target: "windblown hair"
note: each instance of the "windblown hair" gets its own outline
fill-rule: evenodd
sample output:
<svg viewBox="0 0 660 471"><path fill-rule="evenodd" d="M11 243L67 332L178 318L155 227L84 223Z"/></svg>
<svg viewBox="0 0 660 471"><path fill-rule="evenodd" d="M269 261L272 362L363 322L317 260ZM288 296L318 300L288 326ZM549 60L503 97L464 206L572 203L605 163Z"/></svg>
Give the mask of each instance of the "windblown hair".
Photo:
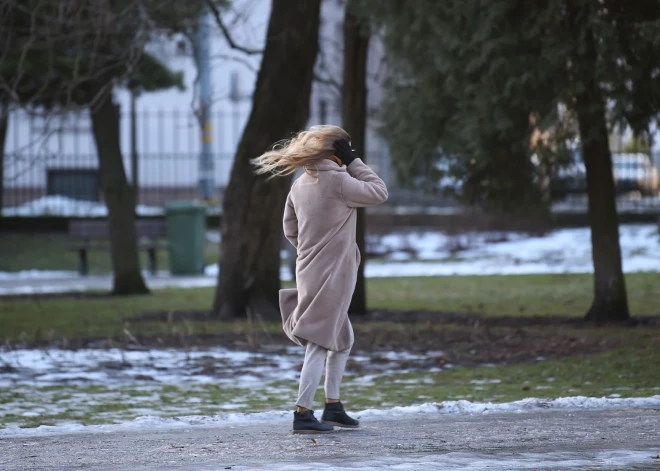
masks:
<svg viewBox="0 0 660 471"><path fill-rule="evenodd" d="M271 150L252 160L256 174L271 174L271 177L289 175L303 167L307 173L314 168L314 164L329 157L335 153L333 142L342 139L350 140L348 133L340 127L332 125L319 125L311 127L308 131L301 131L291 139L277 142Z"/></svg>

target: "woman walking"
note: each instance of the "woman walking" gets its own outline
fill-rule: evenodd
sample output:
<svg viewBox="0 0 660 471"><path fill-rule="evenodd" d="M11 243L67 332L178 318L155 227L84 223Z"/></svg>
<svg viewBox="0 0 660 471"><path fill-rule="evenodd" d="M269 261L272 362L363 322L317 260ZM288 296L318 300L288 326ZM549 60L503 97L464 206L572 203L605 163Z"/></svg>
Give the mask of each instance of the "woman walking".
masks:
<svg viewBox="0 0 660 471"><path fill-rule="evenodd" d="M359 422L347 415L340 400L340 387L345 367L354 339L352 326L347 313L355 287L360 256L356 241L356 208L372 206L385 202L388 195L384 182L356 156L350 145L348 133L339 127L326 125L313 127L290 140L276 144L273 150L254 160L258 174L271 173L275 175L289 175L302 168L305 172L295 181L287 198L283 219L284 234L297 251L296 273L297 289L280 290L280 305L285 333L294 342L306 348L293 424L293 433L320 433L333 431L333 426L359 428ZM316 418L312 409L314 397L324 371L326 403L320 423Z"/></svg>

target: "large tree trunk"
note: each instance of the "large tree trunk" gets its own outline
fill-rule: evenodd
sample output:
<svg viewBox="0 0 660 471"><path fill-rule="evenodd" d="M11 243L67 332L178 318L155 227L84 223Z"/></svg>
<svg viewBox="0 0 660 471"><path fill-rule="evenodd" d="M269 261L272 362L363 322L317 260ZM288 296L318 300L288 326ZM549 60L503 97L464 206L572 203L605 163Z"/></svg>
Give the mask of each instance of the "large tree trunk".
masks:
<svg viewBox="0 0 660 471"><path fill-rule="evenodd" d="M290 186L290 178L276 178L266 182L266 177L255 175L250 160L261 154L278 140L290 137L305 126L308 120L313 72L317 54L320 10L320 0L273 0L267 35L267 40L253 98L253 107L238 148L229 183L224 196L221 228L220 273L212 312L223 318L244 316L249 308L266 318L279 318L278 295L280 287L280 252L282 245L282 215L286 196Z"/></svg>
<svg viewBox="0 0 660 471"><path fill-rule="evenodd" d="M0 219L2 217L4 186L4 167L5 145L9 119L9 108L7 103L0 103Z"/></svg>
<svg viewBox="0 0 660 471"><path fill-rule="evenodd" d="M113 102L111 89L102 93L100 87L94 95L100 97L98 103L92 106L90 112L99 161L101 185L108 211L108 218L110 231L111 257L114 276L113 294L119 295L144 294L149 292L141 273L135 223L135 192L127 180L120 147L120 113L119 106Z"/></svg>
<svg viewBox="0 0 660 471"><path fill-rule="evenodd" d="M607 321L621 321L629 318L625 280L623 275L616 205L616 198L606 118L605 102L597 79L594 72L597 60L596 41L589 25L579 24L584 30L574 64L574 76L579 85L574 104L578 119L583 158L585 162L594 273L594 299L592 305L586 315L587 320L602 322ZM580 17L572 11L578 22Z"/></svg>
<svg viewBox="0 0 660 471"><path fill-rule="evenodd" d="M603 100L598 91L598 87L595 83L583 93L576 97L576 101L583 156L586 169L589 214L591 231L592 253L594 268L594 299L591 307L586 315L586 319L594 321L617 321L629 319L627 297L622 265L611 154L609 147Z"/></svg>
<svg viewBox="0 0 660 471"><path fill-rule="evenodd" d="M367 64L369 41L367 25L359 21L358 17L352 13L352 1L349 1L346 7L343 27L344 37L343 107L343 127L350 134L352 146L360 157L365 160L366 154L367 84ZM349 313L362 314L366 313L366 286L364 270L364 265L366 260L365 239L365 208L359 208L357 215L357 226L356 237L359 250L363 254L358 270L356 286L349 309Z"/></svg>

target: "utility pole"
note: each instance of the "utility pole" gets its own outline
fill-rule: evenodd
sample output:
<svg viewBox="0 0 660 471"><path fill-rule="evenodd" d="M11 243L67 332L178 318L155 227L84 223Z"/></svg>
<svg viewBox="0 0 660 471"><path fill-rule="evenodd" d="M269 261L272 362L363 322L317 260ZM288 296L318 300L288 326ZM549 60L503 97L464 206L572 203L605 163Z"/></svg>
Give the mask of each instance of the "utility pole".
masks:
<svg viewBox="0 0 660 471"><path fill-rule="evenodd" d="M139 199L139 170L137 148L137 113L136 109L137 93L133 88L130 92L131 94L130 119L131 164L131 178L134 194L134 205L137 206Z"/></svg>
<svg viewBox="0 0 660 471"><path fill-rule="evenodd" d="M199 97L199 112L201 147L199 162L199 195L202 200L209 201L215 200L216 196L215 171L215 164L212 153L212 126L210 120L210 112L212 100L210 53L210 30L206 8L200 18L196 34L196 61L200 80Z"/></svg>

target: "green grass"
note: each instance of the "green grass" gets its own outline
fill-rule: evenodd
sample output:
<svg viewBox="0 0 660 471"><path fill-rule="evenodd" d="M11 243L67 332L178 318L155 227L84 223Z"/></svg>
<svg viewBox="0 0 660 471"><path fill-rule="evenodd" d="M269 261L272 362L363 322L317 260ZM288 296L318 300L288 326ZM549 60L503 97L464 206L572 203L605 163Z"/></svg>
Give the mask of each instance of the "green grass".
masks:
<svg viewBox="0 0 660 471"><path fill-rule="evenodd" d="M208 288L202 289L173 289L157 290L148 296L139 296L79 299L67 298L38 301L24 300L0 300L0 332L11 341L53 340L65 338L70 339L81 337L122 337L125 324L122 319L133 317L146 312L189 310L207 310L212 304L213 290ZM165 325L158 323L140 323L137 330L130 329L134 333L152 333L164 329L185 329L187 324ZM209 327L219 331L234 328L232 323L214 323ZM202 331L205 327L203 323L190 323L196 332Z"/></svg>
<svg viewBox="0 0 660 471"><path fill-rule="evenodd" d="M375 309L429 310L482 313L486 315L538 315L561 314L581 316L587 311L591 300L591 275L527 275L523 276L487 276L368 279L368 306ZM213 288L155 290L151 296L135 296L120 298L28 300L9 300L0 298L0 339L13 342L38 338L43 340L84 337L115 337L124 335L122 320L148 312L187 310L208 310L211 306L214 292ZM631 315L651 316L660 314L660 273L639 273L626 276ZM165 333L175 328L188 333L235 331L246 327L240 323L196 322L167 324L153 322L131 325L132 333Z"/></svg>
<svg viewBox="0 0 660 471"><path fill-rule="evenodd" d="M449 368L439 371L388 371L368 379L354 373L348 374L343 389L345 402L354 410L462 399L481 402L509 402L527 397L548 398L568 396L601 396L640 397L660 394L660 331L653 329L556 327L565 336L586 336L618 347L603 353L507 365ZM78 423L94 424L130 420L150 409L164 417L201 414L212 415L228 412L251 412L291 408L298 385L293 381L276 381L248 388L211 385L172 385L137 381L123 387L60 385L42 387L20 386L0 389L0 427L15 426L33 427L45 424ZM121 337L125 326L134 334L165 334L211 332L247 333L249 326L244 322L157 322L123 324L121 320L147 312L208 309L212 302L213 288L156 290L153 295L118 298L30 300L0 300L0 337L11 342L86 337ZM580 275L541 275L537 276L506 276L371 279L368 283L370 307L482 312L486 315L507 314L559 314L582 315L590 303L591 277ZM660 291L660 276L656 274L635 274L626 276L633 315L656 315ZM356 323L356 330L405 328L404 324ZM529 335L542 335L543 327L526 328ZM278 322L267 323L267 329L273 332L282 330ZM27 417L23 413L35 411L40 415ZM409 329L424 329L424 325L410 325ZM319 390L317 400L322 401L323 391Z"/></svg>
<svg viewBox="0 0 660 471"><path fill-rule="evenodd" d="M55 270L78 271L78 254L70 250L71 240L66 234L60 233L32 234L12 233L0 233L0 271L19 271L27 269L44 270ZM88 256L89 269L91 274L106 274L111 272L110 252L94 251L89 251ZM219 250L218 244L207 242L205 249L205 264L217 263ZM167 269L169 265L169 256L167 250L159 250L157 256L158 269ZM142 267L147 270L148 262L146 253L142 251L140 255Z"/></svg>
<svg viewBox="0 0 660 471"><path fill-rule="evenodd" d="M409 310L439 310L455 312L472 312L493 315L542 315L555 314L583 316L592 302L593 278L591 274L551 274L547 275L508 275L427 277L376 279L369 280L369 304L370 308ZM660 273L635 273L626 275L629 304L632 315L660 315Z"/></svg>
<svg viewBox="0 0 660 471"><path fill-rule="evenodd" d="M474 368L464 367L453 368L434 373L419 371L377 377L370 386L357 386L358 394L351 393L351 403L360 408L373 406L374 402L389 406L419 402L436 402L462 399L479 402L508 402L530 397L541 398L552 398L574 396L602 397L614 394L621 397L646 397L660 394L660 370L657 366L659 359L660 337L657 333L630 337L634 344L598 355L571 357L562 359L512 365Z"/></svg>

